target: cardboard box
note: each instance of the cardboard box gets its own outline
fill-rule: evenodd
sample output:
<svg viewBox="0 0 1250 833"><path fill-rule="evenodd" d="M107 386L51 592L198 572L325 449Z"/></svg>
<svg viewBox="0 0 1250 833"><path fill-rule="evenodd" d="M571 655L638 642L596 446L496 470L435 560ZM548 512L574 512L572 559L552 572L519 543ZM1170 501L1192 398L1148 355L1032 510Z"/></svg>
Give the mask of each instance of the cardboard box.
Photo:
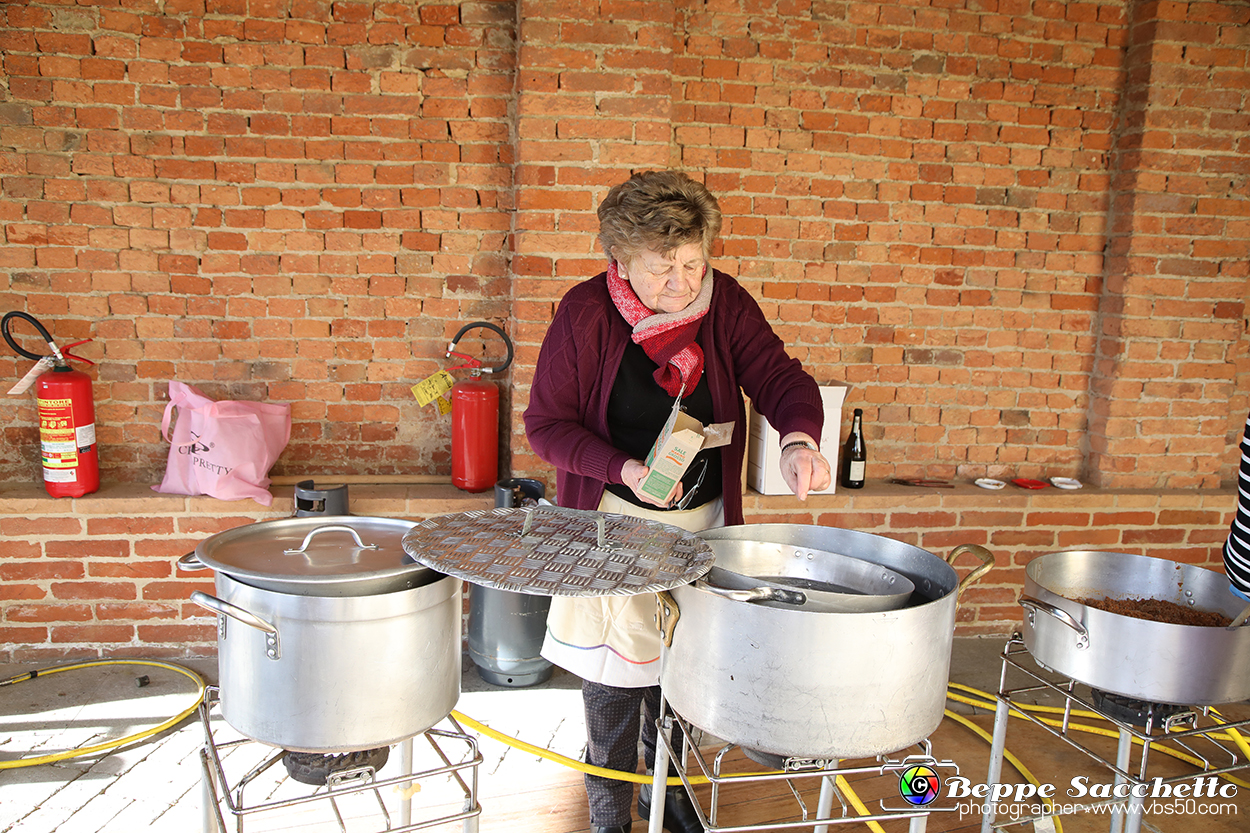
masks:
<svg viewBox="0 0 1250 833"><path fill-rule="evenodd" d="M749 409L750 429L747 453L747 484L756 491L764 495L792 494L783 479L780 468L780 438L777 432L752 405ZM838 476L838 460L840 444L841 410L848 387L841 385L820 387L825 416L824 427L819 441L821 452L827 459L832 469L832 476L829 488L811 494L831 494L835 492Z"/></svg>
<svg viewBox="0 0 1250 833"><path fill-rule="evenodd" d="M645 463L651 470L640 486L639 490L658 501L663 501L685 473L700 450L729 444L732 434L734 423L722 423L706 426L678 408L681 400L677 400L663 430L653 446Z"/></svg>

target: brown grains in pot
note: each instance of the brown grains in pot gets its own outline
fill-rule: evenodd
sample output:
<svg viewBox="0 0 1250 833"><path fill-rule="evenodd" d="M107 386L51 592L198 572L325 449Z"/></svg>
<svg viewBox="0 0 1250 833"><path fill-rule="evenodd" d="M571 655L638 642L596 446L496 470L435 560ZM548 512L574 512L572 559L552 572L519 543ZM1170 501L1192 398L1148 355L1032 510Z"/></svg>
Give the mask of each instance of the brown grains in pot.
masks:
<svg viewBox="0 0 1250 833"><path fill-rule="evenodd" d="M1151 598L1103 599L1084 598L1075 600L1079 603L1103 611L1140 619L1169 624L1215 627L1227 627L1233 620L1221 613L1201 610L1169 601Z"/></svg>

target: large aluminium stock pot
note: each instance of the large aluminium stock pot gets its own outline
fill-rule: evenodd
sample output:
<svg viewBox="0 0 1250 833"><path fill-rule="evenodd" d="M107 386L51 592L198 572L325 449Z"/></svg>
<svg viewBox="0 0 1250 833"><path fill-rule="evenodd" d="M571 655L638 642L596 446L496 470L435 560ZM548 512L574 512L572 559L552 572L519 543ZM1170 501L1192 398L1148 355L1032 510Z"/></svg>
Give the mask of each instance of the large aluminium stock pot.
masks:
<svg viewBox="0 0 1250 833"><path fill-rule="evenodd" d="M928 737L939 726L944 710L958 593L991 567L992 555L977 545L957 547L945 561L926 550L870 533L785 523L714 528L698 535L717 544L718 564L725 544L763 542L844 555L885 566L910 579L916 588L906 607L891 610L847 613L805 611L732 600L696 582L661 595L660 616L668 645L661 670L661 688L674 711L696 727L749 749L786 757L859 758L897 751ZM984 562L961 582L950 562L966 551Z"/></svg>
<svg viewBox="0 0 1250 833"><path fill-rule="evenodd" d="M448 715L458 699L461 673L461 582L406 559L400 539L415 524L393 519L347 516L296 518L257 523L213 535L178 563L181 569L215 569L215 596L195 590L190 600L218 614L219 678L222 716L231 727L250 738L296 752L341 753L387 746L421 733Z"/></svg>
<svg viewBox="0 0 1250 833"><path fill-rule="evenodd" d="M1246 606L1228 590L1228 577L1215 571L1158 558L1123 553L1094 551L1065 551L1043 555L1029 561L1021 604L1026 610L1023 632L1025 646L1038 663L1097 689L1149 702L1198 706L1236 702L1250 698L1250 623L1233 629L1149 621L1100 610L1080 600L1154 598L1234 617Z"/></svg>

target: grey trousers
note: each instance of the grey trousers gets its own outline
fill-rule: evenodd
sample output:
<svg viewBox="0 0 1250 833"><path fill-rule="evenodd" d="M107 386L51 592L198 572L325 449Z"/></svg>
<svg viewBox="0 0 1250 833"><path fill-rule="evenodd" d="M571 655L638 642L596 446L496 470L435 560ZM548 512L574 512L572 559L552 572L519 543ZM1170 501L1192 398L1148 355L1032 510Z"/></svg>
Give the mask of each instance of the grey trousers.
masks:
<svg viewBox="0 0 1250 833"><path fill-rule="evenodd" d="M619 688L583 680L582 689L587 731L587 763L632 774L637 771L639 741L641 737L647 770L653 769L656 749L660 687ZM633 819L632 808L635 784L588 774L584 776L588 798L591 824L600 827L623 825ZM670 767L670 774L675 775L677 771Z"/></svg>

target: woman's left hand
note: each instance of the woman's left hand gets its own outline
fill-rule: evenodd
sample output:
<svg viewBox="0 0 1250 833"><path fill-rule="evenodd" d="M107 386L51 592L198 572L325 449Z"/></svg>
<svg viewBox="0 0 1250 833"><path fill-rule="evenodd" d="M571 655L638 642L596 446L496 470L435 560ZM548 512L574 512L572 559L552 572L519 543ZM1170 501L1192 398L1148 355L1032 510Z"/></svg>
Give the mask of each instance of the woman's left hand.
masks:
<svg viewBox="0 0 1250 833"><path fill-rule="evenodd" d="M805 500L809 492L827 489L831 485L832 477L831 466L821 453L805 446L795 445L783 451L780 461L780 467L783 478L787 485L800 500ZM814 447L818 444L807 435L799 432L792 432L781 440L782 447L794 442L808 442Z"/></svg>

